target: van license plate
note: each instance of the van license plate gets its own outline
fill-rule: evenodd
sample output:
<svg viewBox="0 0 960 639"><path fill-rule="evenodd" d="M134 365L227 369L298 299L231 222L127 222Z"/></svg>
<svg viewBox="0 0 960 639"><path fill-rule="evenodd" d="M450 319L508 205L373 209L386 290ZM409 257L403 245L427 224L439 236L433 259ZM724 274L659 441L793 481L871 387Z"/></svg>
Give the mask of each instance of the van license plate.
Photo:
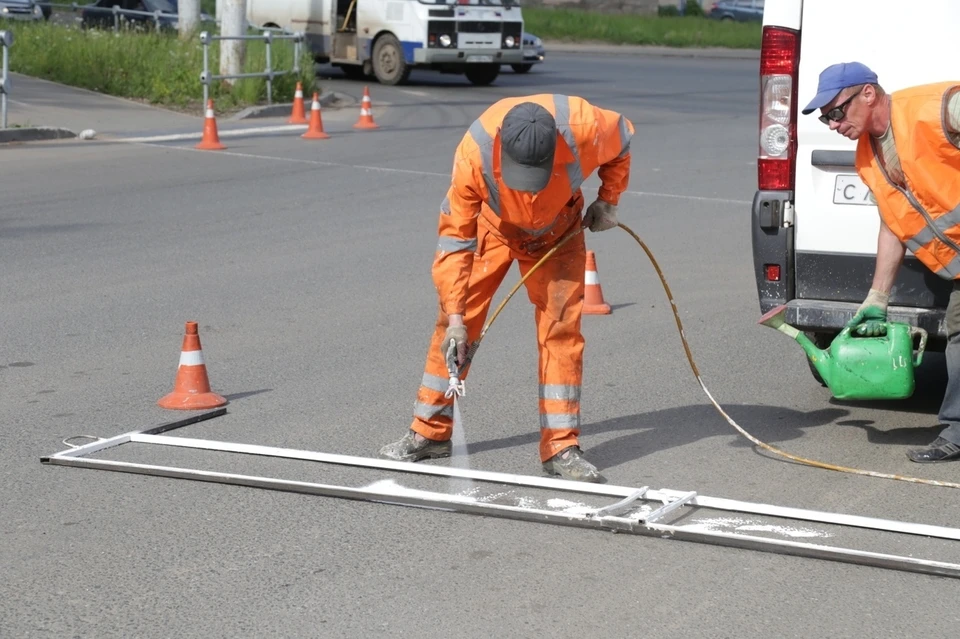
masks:
<svg viewBox="0 0 960 639"><path fill-rule="evenodd" d="M493 55L471 55L466 57L466 61L469 63L473 62L480 63L488 63L493 62Z"/></svg>
<svg viewBox="0 0 960 639"><path fill-rule="evenodd" d="M858 175L837 175L835 185L835 191L833 199L834 204L849 205L861 205L874 206L875 202L871 193L867 186L861 180Z"/></svg>

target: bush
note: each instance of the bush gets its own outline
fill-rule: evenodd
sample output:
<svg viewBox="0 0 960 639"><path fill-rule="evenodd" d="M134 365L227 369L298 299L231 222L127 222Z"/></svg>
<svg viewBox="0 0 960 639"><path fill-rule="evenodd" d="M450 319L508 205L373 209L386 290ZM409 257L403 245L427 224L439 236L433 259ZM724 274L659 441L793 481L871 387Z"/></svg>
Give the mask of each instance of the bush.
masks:
<svg viewBox="0 0 960 639"><path fill-rule="evenodd" d="M688 17L705 17L705 12L702 6L697 1L693 0L687 0L684 11L684 15Z"/></svg>
<svg viewBox="0 0 960 639"><path fill-rule="evenodd" d="M202 109L203 86L199 79L203 66L203 49L198 37L182 42L175 33L98 30L87 30L44 22L40 23L14 23L8 28L14 32L15 42L10 51L10 67L13 71L111 95L145 100L156 105L177 107L193 111ZM227 111L266 102L266 83L264 78L238 80L233 87L224 83L211 83L209 96L215 100L218 111ZM278 102L291 101L297 81L303 82L304 92L315 91L312 58L304 45L299 76L289 74L273 79L273 99ZM247 40L244 72L259 72L265 69L265 43ZM280 70L292 69L293 42L274 42L271 53L273 69ZM208 47L212 74L219 73L219 42L214 42Z"/></svg>
<svg viewBox="0 0 960 639"><path fill-rule="evenodd" d="M668 5L664 6L658 6L658 16L663 17L676 17L680 16L679 7L672 5Z"/></svg>

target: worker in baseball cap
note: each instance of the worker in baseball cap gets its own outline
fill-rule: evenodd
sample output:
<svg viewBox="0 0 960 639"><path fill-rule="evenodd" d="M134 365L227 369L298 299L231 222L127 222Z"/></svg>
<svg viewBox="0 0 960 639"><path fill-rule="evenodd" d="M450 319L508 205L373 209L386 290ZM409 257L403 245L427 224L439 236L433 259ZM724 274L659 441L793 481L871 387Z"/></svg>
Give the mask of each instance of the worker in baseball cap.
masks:
<svg viewBox="0 0 960 639"><path fill-rule="evenodd" d="M631 160L630 141L635 129L625 116L593 105L581 98L554 93L502 99L491 106L472 124L455 151L451 185L440 207L437 247L431 273L439 297L439 311L415 405L411 426L401 439L380 449L381 458L404 461L450 456L454 397L446 397L449 375L446 360L446 347L453 340L457 349L457 366L464 365L468 344L478 339L495 293L515 259L524 276L539 259L578 225L596 232L616 227L619 198L628 185ZM583 233L569 240L524 282L534 307L539 354L540 461L545 472L568 479L595 482L603 480L596 467L584 458L579 444L581 387L584 344L581 328L586 251ZM597 170L601 183L596 200L585 210L581 184Z"/></svg>
<svg viewBox="0 0 960 639"><path fill-rule="evenodd" d="M875 336L885 334L888 306L895 293L896 277L909 249L912 256L938 277L951 282L953 288L945 311L947 386L938 417L941 433L928 446L906 450L906 457L917 464L960 460L960 224L956 218L960 207L960 81L944 81L909 87L888 94L879 83L877 75L861 62L833 64L820 74L818 93L803 111L804 115L820 109L820 122L857 143L854 168L875 199L881 220L873 280L863 302L846 325L860 335Z"/></svg>

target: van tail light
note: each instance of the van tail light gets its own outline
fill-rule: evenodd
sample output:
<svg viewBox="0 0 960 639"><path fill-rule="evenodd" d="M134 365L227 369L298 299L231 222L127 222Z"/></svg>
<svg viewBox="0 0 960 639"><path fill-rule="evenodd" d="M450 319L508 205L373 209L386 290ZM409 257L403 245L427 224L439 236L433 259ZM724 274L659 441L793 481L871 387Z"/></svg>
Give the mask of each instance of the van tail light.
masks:
<svg viewBox="0 0 960 639"><path fill-rule="evenodd" d="M797 93L800 37L797 31L776 27L764 26L762 34L760 65L760 102L759 125L758 190L793 190L795 181L797 138Z"/></svg>

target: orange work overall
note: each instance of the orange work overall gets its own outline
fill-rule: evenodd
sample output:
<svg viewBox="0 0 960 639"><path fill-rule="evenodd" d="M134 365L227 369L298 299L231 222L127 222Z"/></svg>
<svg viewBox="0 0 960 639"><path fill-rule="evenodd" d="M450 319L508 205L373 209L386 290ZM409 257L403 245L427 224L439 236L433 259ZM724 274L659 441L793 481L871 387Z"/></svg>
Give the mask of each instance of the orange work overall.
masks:
<svg viewBox="0 0 960 639"><path fill-rule="evenodd" d="M411 429L429 439L441 441L451 439L453 399L444 398L449 376L441 349L450 314L462 314L470 344L479 337L494 295L515 259L523 276L535 263L581 221L584 200L580 185L596 169L602 182L598 197L615 206L628 183L630 163L629 143L635 129L622 115L595 107L582 98L545 94L499 100L474 122L456 150L452 180L439 217L439 240L432 271L440 308L415 406ZM539 353L540 458L543 462L570 446L578 445L584 340L581 331L586 249L582 233L568 241L525 282L528 298L535 307ZM553 175L545 190L535 194L510 190L500 178L500 125L507 112L522 101L540 104L554 116L558 130Z"/></svg>

